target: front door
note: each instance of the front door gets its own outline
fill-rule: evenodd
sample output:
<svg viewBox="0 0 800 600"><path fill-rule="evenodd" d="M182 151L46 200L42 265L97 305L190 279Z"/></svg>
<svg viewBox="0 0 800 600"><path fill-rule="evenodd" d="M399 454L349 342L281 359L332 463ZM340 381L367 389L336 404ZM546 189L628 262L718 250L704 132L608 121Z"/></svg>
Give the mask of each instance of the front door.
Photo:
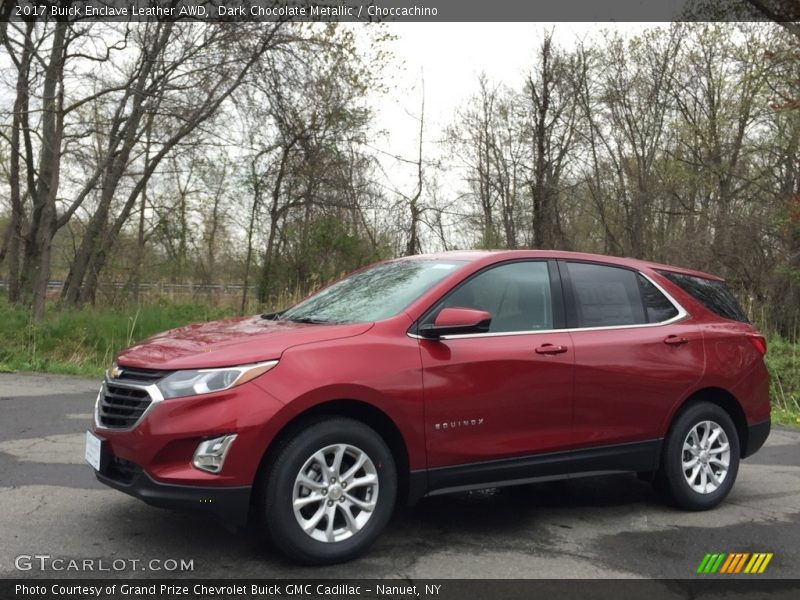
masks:
<svg viewBox="0 0 800 600"><path fill-rule="evenodd" d="M432 321L443 307L475 308L488 311L492 316L489 333L450 336L437 340L420 340L423 369L428 465L433 468L525 457L533 454L567 450L570 444L574 355L569 334L551 330L564 328L560 286L551 285L558 273L553 262L529 260L504 263L480 272L463 283L441 301L424 319ZM497 478L486 473L488 481Z"/></svg>

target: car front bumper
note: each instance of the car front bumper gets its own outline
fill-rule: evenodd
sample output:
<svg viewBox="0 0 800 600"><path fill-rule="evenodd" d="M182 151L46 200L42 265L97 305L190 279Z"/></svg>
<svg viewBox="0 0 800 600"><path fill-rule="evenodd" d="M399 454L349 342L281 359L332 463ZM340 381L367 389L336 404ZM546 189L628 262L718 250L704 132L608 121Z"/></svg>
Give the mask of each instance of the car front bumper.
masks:
<svg viewBox="0 0 800 600"><path fill-rule="evenodd" d="M267 445L279 428L279 423L273 418L284 406L251 382L226 391L154 402L138 423L130 429L123 430L99 426L97 420L91 430L96 437L102 439L108 456L138 465L155 482L176 486L236 488L252 485ZM237 436L227 452L223 469L216 474L193 467L193 459L200 443L233 433Z"/></svg>
<svg viewBox="0 0 800 600"><path fill-rule="evenodd" d="M250 382L229 390L197 396L157 401L134 427L122 430L98 426L97 420L90 431L102 444L100 467L95 476L100 482L154 506L178 509L194 509L219 517L228 525L236 527L244 525L248 518L251 490L267 444L273 437L278 426L271 418L284 406L267 393ZM199 445L208 440L231 434L237 434L227 453L222 470L216 473L201 470L193 465L193 458Z"/></svg>
<svg viewBox="0 0 800 600"><path fill-rule="evenodd" d="M223 521L226 525L235 528L244 526L248 520L251 490L251 486L219 487L166 484L155 481L143 470L137 467L129 468L129 475L123 476L111 465L102 472L96 471L96 478L102 483L143 501L150 505L164 508L197 510L214 515Z"/></svg>

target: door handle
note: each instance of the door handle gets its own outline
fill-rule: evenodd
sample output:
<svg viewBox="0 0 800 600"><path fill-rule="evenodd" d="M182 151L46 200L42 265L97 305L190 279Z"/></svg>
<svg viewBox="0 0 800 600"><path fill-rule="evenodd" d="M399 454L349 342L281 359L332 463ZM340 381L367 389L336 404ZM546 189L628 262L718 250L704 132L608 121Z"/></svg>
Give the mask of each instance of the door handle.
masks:
<svg viewBox="0 0 800 600"><path fill-rule="evenodd" d="M665 344L678 346L679 345L687 344L689 341L688 339L675 335L668 335L664 340Z"/></svg>
<svg viewBox="0 0 800 600"><path fill-rule="evenodd" d="M552 355L559 354L563 353L567 351L567 347L562 345L558 345L556 346L552 344L546 343L536 348L535 351L537 354Z"/></svg>

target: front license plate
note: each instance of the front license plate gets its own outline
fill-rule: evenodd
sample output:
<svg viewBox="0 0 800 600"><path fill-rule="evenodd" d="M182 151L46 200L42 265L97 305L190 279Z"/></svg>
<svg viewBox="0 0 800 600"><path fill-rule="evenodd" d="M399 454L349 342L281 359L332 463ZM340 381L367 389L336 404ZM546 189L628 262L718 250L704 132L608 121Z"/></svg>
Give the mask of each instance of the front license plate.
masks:
<svg viewBox="0 0 800 600"><path fill-rule="evenodd" d="M86 460L95 470L100 471L102 452L102 440L87 430L86 434L85 457Z"/></svg>

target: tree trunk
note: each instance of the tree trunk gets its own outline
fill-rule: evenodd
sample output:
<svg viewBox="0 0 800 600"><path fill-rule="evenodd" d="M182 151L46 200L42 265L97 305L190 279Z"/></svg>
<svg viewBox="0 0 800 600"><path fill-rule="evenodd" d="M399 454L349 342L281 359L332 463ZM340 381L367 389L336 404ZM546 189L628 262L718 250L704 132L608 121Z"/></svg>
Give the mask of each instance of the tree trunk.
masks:
<svg viewBox="0 0 800 600"><path fill-rule="evenodd" d="M63 132L63 70L66 51L65 44L68 23L56 21L50 54L45 70L42 105L42 135L38 171L30 224L27 232L20 287L20 300L31 308L33 320L38 321L43 318L48 284L50 276L50 260L52 240L56 230L56 197L60 175L61 147Z"/></svg>
<svg viewBox="0 0 800 600"><path fill-rule="evenodd" d="M253 202L247 232L247 246L241 303L239 314L244 315L247 308L247 301L248 297L250 273L253 251L253 237L261 196L261 183L257 175L255 167L255 161L250 164L250 173L253 183Z"/></svg>
<svg viewBox="0 0 800 600"><path fill-rule="evenodd" d="M420 115L419 122L419 132L418 153L416 165L417 169L417 184L414 196L409 199L410 222L409 227L409 235L405 251L406 256L417 254L421 249L419 238L419 226L423 209L419 206L419 202L423 189L424 182L423 159L423 142L425 115L425 99L424 78L421 83L422 87L422 94Z"/></svg>
<svg viewBox="0 0 800 600"><path fill-rule="evenodd" d="M265 250L264 255L258 288L258 299L261 304L266 303L269 299L272 271L272 261L276 236L278 227L278 222L279 216L275 210L270 210L270 224L268 238Z"/></svg>
<svg viewBox="0 0 800 600"><path fill-rule="evenodd" d="M22 53L17 63L16 96L14 106L10 144L9 179L11 213L0 258L0 264L4 260L8 260L8 299L12 304L20 301L20 262L24 231L25 209L21 188L21 157L23 153L20 136L24 134L26 156L31 165L33 159L29 133L29 71L33 49L32 36L34 23L29 21L26 25L25 36ZM32 180L33 172L28 168L28 180ZM10 52L10 46L6 45Z"/></svg>

